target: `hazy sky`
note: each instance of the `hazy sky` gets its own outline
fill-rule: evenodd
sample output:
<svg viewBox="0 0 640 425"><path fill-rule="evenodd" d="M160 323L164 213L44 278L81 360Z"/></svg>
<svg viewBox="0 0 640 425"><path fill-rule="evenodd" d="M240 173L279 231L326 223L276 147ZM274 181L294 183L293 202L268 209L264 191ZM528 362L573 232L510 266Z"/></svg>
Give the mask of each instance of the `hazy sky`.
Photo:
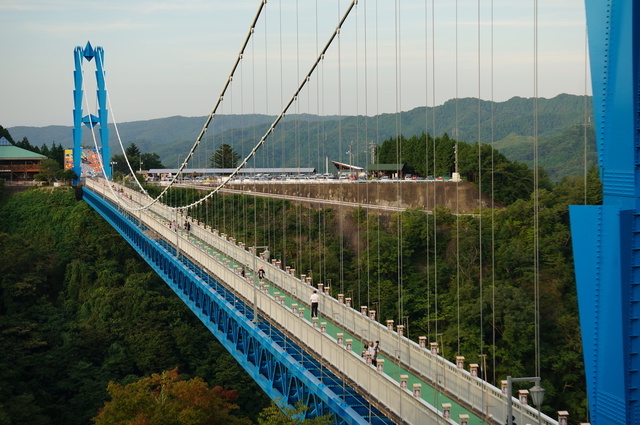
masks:
<svg viewBox="0 0 640 425"><path fill-rule="evenodd" d="M436 104L457 97L478 97L503 101L515 96L534 96L536 61L539 97L552 97L560 93L590 94L585 78L585 22L583 0L538 0L538 56L534 55L534 1L503 0L361 0L346 21L338 43L334 44L290 112L351 115L383 113ZM217 100L259 6L259 0L113 0L102 2L79 0L0 0L0 114L0 125L6 127L21 126L72 125L74 48L88 43L104 48L111 113L118 123L174 116L207 116ZM317 56L350 2L345 0L269 0L220 113L280 113ZM85 62L86 93L95 91L94 64Z"/></svg>

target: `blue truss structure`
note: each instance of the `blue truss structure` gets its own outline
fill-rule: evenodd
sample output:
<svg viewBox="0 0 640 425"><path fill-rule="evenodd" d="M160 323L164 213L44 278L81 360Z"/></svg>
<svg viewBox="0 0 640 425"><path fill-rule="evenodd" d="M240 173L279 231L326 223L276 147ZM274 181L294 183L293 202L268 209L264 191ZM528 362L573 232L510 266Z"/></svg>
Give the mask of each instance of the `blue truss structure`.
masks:
<svg viewBox="0 0 640 425"><path fill-rule="evenodd" d="M120 210L113 204L85 187L83 191L83 199L114 227L163 279L260 386L271 399L283 406L293 407L299 400L308 408L306 414L310 418L332 413L336 424L360 424L391 425L393 422L309 354L284 333L263 318L253 323L253 308L187 258L178 254L174 248L164 240L151 238L145 234L146 228L134 217Z"/></svg>
<svg viewBox="0 0 640 425"><path fill-rule="evenodd" d="M83 124L90 128L100 125L99 131L101 147L100 149L105 178L110 180L112 175L110 159L107 97L105 80L104 63L104 51L102 47L93 48L88 41L85 47L75 47L74 54L75 69L74 74L74 104L73 117L74 121L73 136L73 153L74 171L79 178L81 177L82 137ZM83 116L84 78L82 65L84 60L91 61L95 58L96 68L97 94L98 107L98 117L91 114Z"/></svg>
<svg viewBox="0 0 640 425"><path fill-rule="evenodd" d="M640 424L639 394L640 386L640 214L640 152L639 127L640 4L633 0L585 0L592 76L594 114L600 174L603 185L603 206L570 206L570 214L587 385L592 424Z"/></svg>

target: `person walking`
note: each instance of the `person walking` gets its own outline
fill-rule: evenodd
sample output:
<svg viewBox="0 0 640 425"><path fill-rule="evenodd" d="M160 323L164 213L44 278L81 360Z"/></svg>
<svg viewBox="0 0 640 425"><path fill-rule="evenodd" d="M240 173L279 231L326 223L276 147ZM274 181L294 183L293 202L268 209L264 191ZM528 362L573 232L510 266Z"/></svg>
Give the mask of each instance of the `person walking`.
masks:
<svg viewBox="0 0 640 425"><path fill-rule="evenodd" d="M366 356L368 360L368 363L373 365L376 366L374 362L375 354L376 354L376 350L374 346L374 342L370 341L367 349Z"/></svg>
<svg viewBox="0 0 640 425"><path fill-rule="evenodd" d="M265 272L263 266L260 266L258 272L259 281L262 282L264 280L265 276Z"/></svg>
<svg viewBox="0 0 640 425"><path fill-rule="evenodd" d="M314 290L310 297L311 311L311 317L318 317L319 296L317 292L317 290Z"/></svg>
<svg viewBox="0 0 640 425"><path fill-rule="evenodd" d="M375 366L377 366L377 358L380 350L379 345L379 341L376 341L375 344L373 353L372 364Z"/></svg>

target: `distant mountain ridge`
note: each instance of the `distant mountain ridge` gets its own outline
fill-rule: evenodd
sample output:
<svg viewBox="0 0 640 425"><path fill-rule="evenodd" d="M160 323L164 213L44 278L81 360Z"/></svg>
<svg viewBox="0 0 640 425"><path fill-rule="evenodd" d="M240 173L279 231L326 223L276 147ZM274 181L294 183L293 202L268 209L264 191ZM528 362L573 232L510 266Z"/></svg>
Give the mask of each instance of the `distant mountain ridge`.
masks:
<svg viewBox="0 0 640 425"><path fill-rule="evenodd" d="M472 98L452 99L437 107L420 107L397 114L383 114L371 117L357 116L342 116L288 115L271 135L251 165L275 167L292 166L314 167L323 171L328 159L364 166L370 161L370 146L401 134L407 137L424 132L437 135L448 134L452 137L472 144L476 142L491 143L510 159L532 164L533 153L534 111L536 106L533 98L515 97L503 102L493 102ZM583 169L585 129L584 120L586 107L588 117L592 115L592 97L562 94L550 99L537 98L539 161L554 181ZM176 166L184 157L202 129L207 117L189 117L175 116L144 121L120 123L118 129L125 147L133 142L144 152L156 152L166 166ZM245 156L267 130L276 116L249 115L218 115L209 129L202 145L194 157L194 166L207 167L213 150L222 143L228 143ZM72 126L49 126L45 127L13 127L8 129L16 142L27 136L32 145L59 143L69 149L72 145ZM587 133L588 153L588 166L595 164L595 144L592 128ZM117 135L111 123L110 144L113 153L118 153ZM83 132L83 143L91 147L93 143L89 130Z"/></svg>

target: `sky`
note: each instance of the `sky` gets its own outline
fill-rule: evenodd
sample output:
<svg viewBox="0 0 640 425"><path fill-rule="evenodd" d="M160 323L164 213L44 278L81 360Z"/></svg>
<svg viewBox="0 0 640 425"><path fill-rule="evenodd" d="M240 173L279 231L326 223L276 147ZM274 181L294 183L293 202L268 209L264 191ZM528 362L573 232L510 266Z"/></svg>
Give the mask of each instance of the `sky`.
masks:
<svg viewBox="0 0 640 425"><path fill-rule="evenodd" d="M475 97L502 102L512 97L553 97L563 92L580 95L592 93L586 65L584 0L541 0L534 2L503 0L361 0L346 18L342 30L288 112L340 115L391 113L421 106L439 105L452 98ZM3 127L63 125L72 127L74 49L89 42L104 49L110 120L118 123L176 116L208 116L217 102L260 5L260 0L148 0L95 2L83 0L0 0L0 58L0 123ZM299 87L352 0L268 0L218 113L258 113L279 114ZM83 109L95 114L95 62L83 61L87 100ZM534 6L537 2L537 26Z"/></svg>

